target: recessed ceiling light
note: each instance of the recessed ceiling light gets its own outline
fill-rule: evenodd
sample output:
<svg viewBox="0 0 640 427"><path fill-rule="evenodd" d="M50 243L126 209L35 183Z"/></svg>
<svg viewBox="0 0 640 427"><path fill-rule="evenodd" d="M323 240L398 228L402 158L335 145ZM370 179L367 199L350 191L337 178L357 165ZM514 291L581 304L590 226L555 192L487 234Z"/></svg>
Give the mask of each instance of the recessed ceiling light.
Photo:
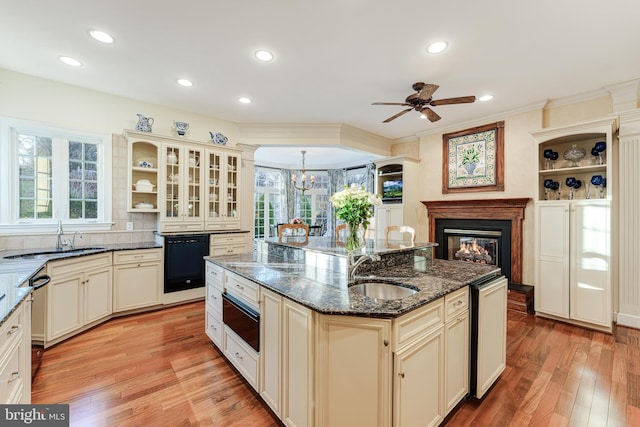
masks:
<svg viewBox="0 0 640 427"><path fill-rule="evenodd" d="M447 42L441 41L436 41L438 42L434 42L427 46L427 47L426 51L431 54L435 54L440 53L446 49L448 45Z"/></svg>
<svg viewBox="0 0 640 427"><path fill-rule="evenodd" d="M264 62L268 62L272 60L273 60L274 56L272 53L266 50L259 50L255 52L255 54L256 58Z"/></svg>
<svg viewBox="0 0 640 427"><path fill-rule="evenodd" d="M193 84L190 80L186 79L178 79L177 82L180 85L185 87L189 87L193 86Z"/></svg>
<svg viewBox="0 0 640 427"><path fill-rule="evenodd" d="M488 94L478 97L479 101L484 102L492 100L494 97L493 95Z"/></svg>
<svg viewBox="0 0 640 427"><path fill-rule="evenodd" d="M238 100L238 102L245 104L247 104L251 103L251 100L249 98L245 97L240 97Z"/></svg>
<svg viewBox="0 0 640 427"><path fill-rule="evenodd" d="M113 37L106 33L102 31L98 30L92 30L88 32L93 38L103 43L105 43L109 44L114 42L114 41Z"/></svg>
<svg viewBox="0 0 640 427"><path fill-rule="evenodd" d="M59 56L58 59L62 62L70 66L77 67L78 67L82 66L82 62L74 58L66 56Z"/></svg>

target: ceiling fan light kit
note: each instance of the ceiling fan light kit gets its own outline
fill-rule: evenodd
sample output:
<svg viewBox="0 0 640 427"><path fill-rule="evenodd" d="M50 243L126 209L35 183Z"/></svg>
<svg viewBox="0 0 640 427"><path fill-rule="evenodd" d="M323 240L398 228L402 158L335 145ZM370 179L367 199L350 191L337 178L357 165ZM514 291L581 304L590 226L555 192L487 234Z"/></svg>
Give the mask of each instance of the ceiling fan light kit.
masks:
<svg viewBox="0 0 640 427"><path fill-rule="evenodd" d="M371 105L390 105L407 106L408 108L384 120L383 123L387 123L399 117L412 110L416 110L432 122L438 121L442 118L434 111L430 107L434 106L454 104L471 103L475 102L476 96L457 97L435 100L431 97L440 86L433 84L427 84L423 82L416 82L411 86L416 93L411 94L406 98L404 103L382 102L375 102Z"/></svg>

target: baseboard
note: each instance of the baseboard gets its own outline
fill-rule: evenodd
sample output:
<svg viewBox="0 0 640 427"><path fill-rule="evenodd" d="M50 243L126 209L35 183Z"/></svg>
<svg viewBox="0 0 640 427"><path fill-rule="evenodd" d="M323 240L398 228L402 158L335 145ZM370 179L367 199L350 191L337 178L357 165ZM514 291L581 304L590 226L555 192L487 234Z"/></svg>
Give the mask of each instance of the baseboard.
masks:
<svg viewBox="0 0 640 427"><path fill-rule="evenodd" d="M622 313L618 312L616 318L617 316L617 325L621 326L625 326L637 329L640 329L640 316L627 314Z"/></svg>

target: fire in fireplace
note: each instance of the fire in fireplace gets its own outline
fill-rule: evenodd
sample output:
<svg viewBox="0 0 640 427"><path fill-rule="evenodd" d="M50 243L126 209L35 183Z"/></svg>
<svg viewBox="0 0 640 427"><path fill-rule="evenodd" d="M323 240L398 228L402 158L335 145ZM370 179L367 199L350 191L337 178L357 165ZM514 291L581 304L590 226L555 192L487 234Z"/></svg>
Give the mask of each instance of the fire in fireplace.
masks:
<svg viewBox="0 0 640 427"><path fill-rule="evenodd" d="M457 260L492 265L499 265L499 253L498 248L501 232L497 231L447 229L444 232L448 240L448 259L453 260Z"/></svg>

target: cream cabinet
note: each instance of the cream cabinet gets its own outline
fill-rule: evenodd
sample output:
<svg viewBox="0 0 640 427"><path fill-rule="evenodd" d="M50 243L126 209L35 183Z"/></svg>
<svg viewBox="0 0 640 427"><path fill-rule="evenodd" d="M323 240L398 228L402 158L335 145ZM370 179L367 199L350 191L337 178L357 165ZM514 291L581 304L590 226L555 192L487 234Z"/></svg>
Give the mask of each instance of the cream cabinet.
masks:
<svg viewBox="0 0 640 427"><path fill-rule="evenodd" d="M16 309L3 324L0 328L0 404L29 404L31 400L31 299L29 295L26 300L20 303Z"/></svg>
<svg viewBox="0 0 640 427"><path fill-rule="evenodd" d="M210 256L226 255L236 253L250 252L252 249L248 243L248 237L247 233L230 233L226 234L210 234Z"/></svg>
<svg viewBox="0 0 640 427"><path fill-rule="evenodd" d="M396 225L404 225L403 208L402 204L392 204L390 205L382 205L376 206L374 210L375 222L375 238L379 240L385 240L385 231L387 226Z"/></svg>
<svg viewBox="0 0 640 427"><path fill-rule="evenodd" d="M564 319L586 326L612 331L611 226L611 202L607 200L581 200L572 202L560 201L537 204L536 241L538 283L536 289L535 301L537 314Z"/></svg>
<svg viewBox="0 0 640 427"><path fill-rule="evenodd" d="M224 270L211 262L207 261L205 267L206 293L206 320L205 331L207 335L218 348L222 350L223 346L223 332L222 309L222 294L224 290Z"/></svg>
<svg viewBox="0 0 640 427"><path fill-rule="evenodd" d="M204 185L206 189L205 200L205 230L213 230L240 229L239 195L240 181L240 157L236 152L230 153L211 150L206 150L205 174Z"/></svg>
<svg viewBox="0 0 640 427"><path fill-rule="evenodd" d="M262 398L286 426L313 426L314 390L314 342L313 315L312 311L263 287L260 291L261 322L260 341L260 371L259 392Z"/></svg>
<svg viewBox="0 0 640 427"><path fill-rule="evenodd" d="M113 313L150 307L160 304L163 286L163 252L161 248L119 251L113 253L114 276L113 293Z"/></svg>
<svg viewBox="0 0 640 427"><path fill-rule="evenodd" d="M470 328L469 321L469 288L466 287L445 296L445 323L444 327L445 341L445 377L444 381L445 389L444 394L445 414L449 413L469 392L469 373L470 337L469 332Z"/></svg>
<svg viewBox="0 0 640 427"><path fill-rule="evenodd" d="M391 358L391 321L387 319L367 319L354 317L320 315L317 324L317 356L316 377L317 393L316 397L318 412L316 425L327 426L390 426L391 414L391 390L390 386Z"/></svg>
<svg viewBox="0 0 640 427"><path fill-rule="evenodd" d="M142 132L126 131L125 136L128 141L128 176L127 211L132 212L159 212L158 197L158 192L159 178L158 174L159 168L159 143L147 138L147 134Z"/></svg>
<svg viewBox="0 0 640 427"><path fill-rule="evenodd" d="M47 274L51 277L51 281L46 287L46 316L45 347L55 343L66 337L82 330L87 326L110 318L112 311L112 253L108 252L94 255L49 262L47 266Z"/></svg>
<svg viewBox="0 0 640 427"><path fill-rule="evenodd" d="M617 182L616 178L617 156L617 126L615 118L606 118L563 127L540 130L532 133L538 148L537 175L537 193L535 227L535 307L537 315L563 320L583 326L611 332L614 308L613 297L618 291L614 276L617 258L612 251L616 246L617 222L611 220L617 216Z"/></svg>
<svg viewBox="0 0 640 427"><path fill-rule="evenodd" d="M204 189L203 185L204 175L204 149L184 144L175 144L163 144L162 165L162 180L164 184L161 194L163 201L163 206L160 211L160 227L163 232L195 231L202 230L204 226Z"/></svg>

